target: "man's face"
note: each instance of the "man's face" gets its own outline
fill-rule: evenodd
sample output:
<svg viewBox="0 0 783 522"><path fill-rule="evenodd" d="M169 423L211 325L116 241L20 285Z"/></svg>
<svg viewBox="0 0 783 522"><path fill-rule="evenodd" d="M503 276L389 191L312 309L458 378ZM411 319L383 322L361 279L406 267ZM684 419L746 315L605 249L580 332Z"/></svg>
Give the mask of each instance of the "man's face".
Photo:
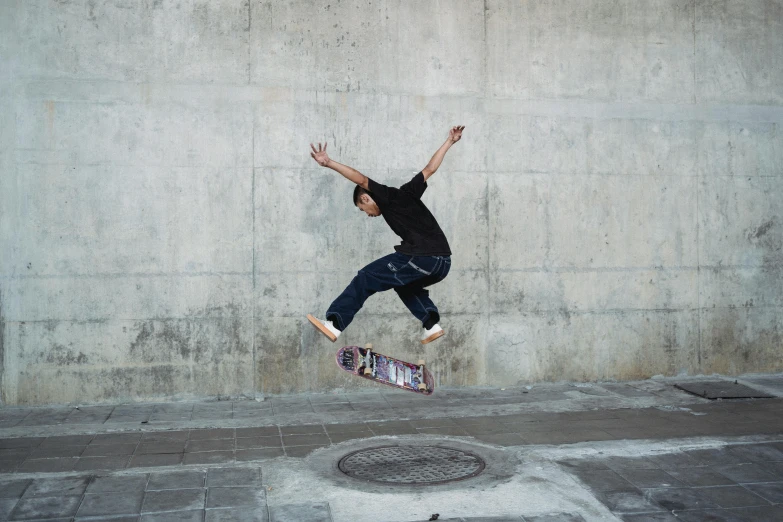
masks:
<svg viewBox="0 0 783 522"><path fill-rule="evenodd" d="M370 217L376 217L381 215L381 212L378 206L370 196L366 194L362 194L357 205L358 209L364 212Z"/></svg>

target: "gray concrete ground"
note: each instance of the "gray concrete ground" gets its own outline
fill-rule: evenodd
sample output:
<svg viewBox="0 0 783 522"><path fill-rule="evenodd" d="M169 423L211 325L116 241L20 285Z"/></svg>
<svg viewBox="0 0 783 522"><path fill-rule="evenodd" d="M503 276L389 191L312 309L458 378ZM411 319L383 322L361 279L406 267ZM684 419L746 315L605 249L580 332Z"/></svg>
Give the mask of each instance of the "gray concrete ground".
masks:
<svg viewBox="0 0 783 522"><path fill-rule="evenodd" d="M271 397L263 401L231 401L44 408L4 408L0 410L0 520L365 521L425 521L437 513L440 521L671 521L675 520L764 521L783 520L783 375L747 375L737 381L774 396L770 399L709 401L674 388L674 383L700 379L663 379L629 383L555 384L508 388L441 389L428 398L390 389L370 389L363 392ZM394 485L358 480L341 472L337 463L347 454L378 446L394 446L414 451L433 446L476 455L486 463L481 474L464 480L438 485Z"/></svg>

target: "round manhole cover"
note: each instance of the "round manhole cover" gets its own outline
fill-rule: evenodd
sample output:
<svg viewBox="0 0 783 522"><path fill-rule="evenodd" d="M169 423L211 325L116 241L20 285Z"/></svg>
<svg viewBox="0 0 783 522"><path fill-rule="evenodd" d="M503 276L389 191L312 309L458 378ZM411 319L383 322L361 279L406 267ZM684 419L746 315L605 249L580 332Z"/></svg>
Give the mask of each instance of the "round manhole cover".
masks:
<svg viewBox="0 0 783 522"><path fill-rule="evenodd" d="M382 446L355 451L343 457L339 462L338 467L342 472L351 477L364 480L389 484L420 485L440 484L475 477L485 469L485 462L478 456L469 452L453 448L434 446Z"/></svg>

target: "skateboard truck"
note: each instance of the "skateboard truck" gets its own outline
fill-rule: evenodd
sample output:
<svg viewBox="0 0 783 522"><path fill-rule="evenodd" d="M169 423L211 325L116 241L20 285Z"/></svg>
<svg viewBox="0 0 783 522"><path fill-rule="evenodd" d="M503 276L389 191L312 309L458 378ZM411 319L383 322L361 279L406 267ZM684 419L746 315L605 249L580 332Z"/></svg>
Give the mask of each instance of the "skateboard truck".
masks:
<svg viewBox="0 0 783 522"><path fill-rule="evenodd" d="M376 373L377 371L373 353L372 352L373 347L372 343L366 343L365 347L366 351L366 354L364 359L364 363L367 369L369 369L372 377L376 377Z"/></svg>
<svg viewBox="0 0 783 522"><path fill-rule="evenodd" d="M418 386L418 390L423 391L428 391L428 387L424 382L424 376L423 378L424 370L425 360L421 359L418 362L418 369L416 373L416 376L419 382Z"/></svg>

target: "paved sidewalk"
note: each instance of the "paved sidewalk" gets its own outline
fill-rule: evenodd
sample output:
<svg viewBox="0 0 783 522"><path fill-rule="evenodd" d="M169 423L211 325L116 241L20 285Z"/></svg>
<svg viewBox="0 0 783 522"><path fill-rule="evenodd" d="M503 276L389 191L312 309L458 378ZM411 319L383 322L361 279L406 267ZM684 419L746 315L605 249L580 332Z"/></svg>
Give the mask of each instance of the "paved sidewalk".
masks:
<svg viewBox="0 0 783 522"><path fill-rule="evenodd" d="M440 520L544 521L641 520L783 520L783 375L746 376L739 381L776 397L771 399L709 401L674 388L674 379L618 384L553 384L528 387L439 390L430 398L392 390L370 388L360 392L270 398L260 402L251 400L47 408L0 408L0 520L108 520L419 521L438 513ZM442 485L416 487L362 482L342 474L336 466L342 456L368 447L389 446L459 448L486 460L486 468L477 477Z"/></svg>

